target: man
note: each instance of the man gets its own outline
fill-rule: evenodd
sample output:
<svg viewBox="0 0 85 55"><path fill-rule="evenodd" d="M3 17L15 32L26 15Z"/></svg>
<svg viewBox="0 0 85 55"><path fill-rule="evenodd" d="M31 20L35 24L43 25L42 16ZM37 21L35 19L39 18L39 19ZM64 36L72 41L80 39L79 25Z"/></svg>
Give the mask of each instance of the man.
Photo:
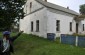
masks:
<svg viewBox="0 0 85 55"><path fill-rule="evenodd" d="M13 42L24 32L22 31L20 32L16 35L12 37L10 37L10 32L9 31L5 31L4 33L3 31L3 37L0 41L0 55L11 55L11 51L13 53L14 52L13 47Z"/></svg>

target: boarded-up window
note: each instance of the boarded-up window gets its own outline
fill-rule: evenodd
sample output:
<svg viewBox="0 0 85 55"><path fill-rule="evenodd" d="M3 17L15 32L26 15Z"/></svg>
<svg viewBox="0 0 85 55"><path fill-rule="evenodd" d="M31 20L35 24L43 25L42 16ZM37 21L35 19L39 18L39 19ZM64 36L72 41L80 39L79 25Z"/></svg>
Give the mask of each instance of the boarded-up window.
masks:
<svg viewBox="0 0 85 55"><path fill-rule="evenodd" d="M83 25L83 32L84 30L84 23Z"/></svg>
<svg viewBox="0 0 85 55"><path fill-rule="evenodd" d="M36 32L39 32L39 20L37 20L36 23Z"/></svg>
<svg viewBox="0 0 85 55"><path fill-rule="evenodd" d="M33 32L33 20L31 23L31 32Z"/></svg>
<svg viewBox="0 0 85 55"><path fill-rule="evenodd" d="M70 22L70 31L72 31L72 22Z"/></svg>
<svg viewBox="0 0 85 55"><path fill-rule="evenodd" d="M56 20L56 31L60 31L60 20Z"/></svg>

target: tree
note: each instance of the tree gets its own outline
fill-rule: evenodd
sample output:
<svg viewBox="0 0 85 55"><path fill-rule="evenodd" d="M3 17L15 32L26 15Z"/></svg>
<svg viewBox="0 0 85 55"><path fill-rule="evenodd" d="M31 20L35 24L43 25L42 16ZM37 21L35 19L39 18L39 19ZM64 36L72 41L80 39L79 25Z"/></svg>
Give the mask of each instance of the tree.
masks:
<svg viewBox="0 0 85 55"><path fill-rule="evenodd" d="M80 14L81 15L79 15L74 18L75 21L79 22L85 19L85 4L81 5L80 6L80 10L79 8Z"/></svg>
<svg viewBox="0 0 85 55"><path fill-rule="evenodd" d="M9 28L9 30L12 26L12 24L16 23L15 20L19 21L20 18L21 20L24 16L23 8L24 9L23 7L26 2L26 0L0 0L0 25L1 27L0 28Z"/></svg>
<svg viewBox="0 0 85 55"><path fill-rule="evenodd" d="M85 4L81 5L80 6L80 10L79 10L82 15L85 15Z"/></svg>

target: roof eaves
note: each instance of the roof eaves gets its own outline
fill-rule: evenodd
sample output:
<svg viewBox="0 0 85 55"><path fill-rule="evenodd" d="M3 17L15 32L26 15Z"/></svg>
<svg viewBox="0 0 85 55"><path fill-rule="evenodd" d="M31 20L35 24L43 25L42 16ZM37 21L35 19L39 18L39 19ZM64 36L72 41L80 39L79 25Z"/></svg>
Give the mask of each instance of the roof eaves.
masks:
<svg viewBox="0 0 85 55"><path fill-rule="evenodd" d="M61 11L71 14L75 15L79 15L80 14L74 11L61 6L57 5L47 2L41 1L43 0L35 0L38 2L47 7Z"/></svg>

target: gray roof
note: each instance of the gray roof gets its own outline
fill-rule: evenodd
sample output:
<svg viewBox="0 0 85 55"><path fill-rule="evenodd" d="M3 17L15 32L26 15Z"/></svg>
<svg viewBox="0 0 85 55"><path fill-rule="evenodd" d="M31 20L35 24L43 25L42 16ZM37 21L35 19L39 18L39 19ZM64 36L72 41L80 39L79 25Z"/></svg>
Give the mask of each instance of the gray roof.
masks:
<svg viewBox="0 0 85 55"><path fill-rule="evenodd" d="M74 11L61 6L57 5L47 2L40 0L35 0L38 2L47 7L55 9L68 13L75 15L79 15L80 14Z"/></svg>

